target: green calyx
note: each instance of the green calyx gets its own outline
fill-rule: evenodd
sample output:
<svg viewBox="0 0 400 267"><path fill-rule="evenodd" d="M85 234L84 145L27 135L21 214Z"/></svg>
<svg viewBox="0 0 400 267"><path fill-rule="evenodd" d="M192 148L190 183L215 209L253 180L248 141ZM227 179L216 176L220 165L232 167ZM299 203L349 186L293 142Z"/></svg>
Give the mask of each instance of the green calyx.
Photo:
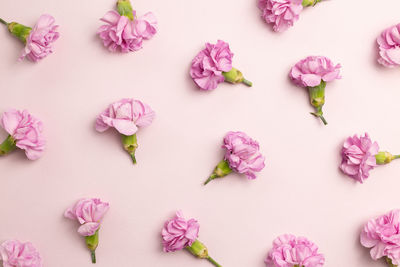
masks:
<svg viewBox="0 0 400 267"><path fill-rule="evenodd" d="M228 72L222 72L226 82L232 83L235 84L239 83L243 83L250 87L252 86L252 82L245 79L242 73L242 72L235 68L233 68Z"/></svg>
<svg viewBox="0 0 400 267"><path fill-rule="evenodd" d="M303 0L302 4L304 7L315 6L317 3L323 1L321 0Z"/></svg>
<svg viewBox="0 0 400 267"><path fill-rule="evenodd" d="M197 240L195 240L192 244L191 246L187 246L186 249L192 254L197 257L202 259L206 259L215 266L218 267L223 267L212 258L208 255L208 251L205 245L199 241Z"/></svg>
<svg viewBox="0 0 400 267"><path fill-rule="evenodd" d="M86 244L91 253L91 257L92 263L96 263L96 258L95 251L98 245L99 239L98 230L97 230L94 235L90 236L86 236L85 238Z"/></svg>
<svg viewBox="0 0 400 267"><path fill-rule="evenodd" d="M118 0L117 3L117 7L118 13L122 16L124 16L128 18L133 21L134 19L134 15L132 6L129 0Z"/></svg>
<svg viewBox="0 0 400 267"><path fill-rule="evenodd" d="M382 152L377 152L379 153L375 155L376 161L377 164L380 165L388 164L389 163L395 159L396 159L400 158L400 155L393 155L390 153L386 151L380 151Z"/></svg>
<svg viewBox="0 0 400 267"><path fill-rule="evenodd" d="M0 156L6 155L7 154L16 149L16 142L14 138L10 135L0 144Z"/></svg>
<svg viewBox="0 0 400 267"><path fill-rule="evenodd" d="M221 160L215 168L213 172L209 178L208 178L204 184L205 185L207 184L214 179L224 177L232 172L232 170L229 165L229 163L225 160Z"/></svg>
<svg viewBox="0 0 400 267"><path fill-rule="evenodd" d="M124 148L131 156L134 165L136 162L135 152L138 147L137 138L136 134L128 136L125 135L122 135L122 141Z"/></svg>
<svg viewBox="0 0 400 267"><path fill-rule="evenodd" d="M25 44L26 44L26 41L32 29L33 28L31 28L15 22L12 22L7 24L7 27L10 33L16 37L20 40Z"/></svg>
<svg viewBox="0 0 400 267"><path fill-rule="evenodd" d="M321 81L320 85L313 87L308 87L311 105L316 108L316 112L312 112L311 114L315 116L320 118L325 125L327 125L327 122L323 116L322 108L325 102L325 91L326 83L325 81Z"/></svg>
<svg viewBox="0 0 400 267"><path fill-rule="evenodd" d="M385 260L389 267L396 267L399 265L394 265L392 262L392 261L389 257L385 257Z"/></svg>

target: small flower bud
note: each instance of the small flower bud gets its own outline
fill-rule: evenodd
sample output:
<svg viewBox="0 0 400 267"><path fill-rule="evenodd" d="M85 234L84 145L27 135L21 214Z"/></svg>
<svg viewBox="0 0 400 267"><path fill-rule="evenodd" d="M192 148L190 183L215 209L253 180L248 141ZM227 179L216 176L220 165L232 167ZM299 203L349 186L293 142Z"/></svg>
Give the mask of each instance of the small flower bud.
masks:
<svg viewBox="0 0 400 267"><path fill-rule="evenodd" d="M385 151L383 152L379 152L379 153L375 155L376 161L377 164L381 165L390 163L391 161L395 159L395 155L394 157L391 153Z"/></svg>

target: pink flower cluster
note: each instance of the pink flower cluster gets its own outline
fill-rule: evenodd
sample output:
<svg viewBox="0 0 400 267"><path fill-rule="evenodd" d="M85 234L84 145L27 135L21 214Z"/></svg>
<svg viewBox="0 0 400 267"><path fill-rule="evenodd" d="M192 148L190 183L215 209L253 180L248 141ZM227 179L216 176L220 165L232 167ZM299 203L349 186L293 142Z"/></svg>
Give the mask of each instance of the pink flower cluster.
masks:
<svg viewBox="0 0 400 267"><path fill-rule="evenodd" d="M295 85L296 84L303 87L314 87L320 84L321 81L328 82L332 81L336 79L340 79L340 64L335 65L329 58L322 56L310 56L295 64L295 66L291 69L289 77L294 81Z"/></svg>
<svg viewBox="0 0 400 267"><path fill-rule="evenodd" d="M273 241L273 248L269 252L265 262L268 267L291 267L295 266L308 267L322 267L325 261L324 256L318 252L318 248L315 244L304 237L298 237L288 234L280 236Z"/></svg>
<svg viewBox="0 0 400 267"><path fill-rule="evenodd" d="M104 216L109 208L109 203L103 202L97 198L82 198L74 205L66 210L64 214L65 217L70 219L77 220L81 225L78 230L78 233L83 236L90 236L94 235L99 228Z"/></svg>
<svg viewBox="0 0 400 267"><path fill-rule="evenodd" d="M96 127L96 131L103 132L112 127L116 129L120 133L128 136L136 133L139 127L149 126L153 120L155 116L155 112L150 108L150 106L138 100L132 99L120 99L122 100L113 103L97 117L95 128Z"/></svg>
<svg viewBox="0 0 400 267"><path fill-rule="evenodd" d="M394 266L400 265L400 210L394 210L386 214L377 218L369 220L363 229L361 233L360 238L361 243L364 247L371 248L370 253L372 258L375 260L379 259L383 257L388 257L392 262Z"/></svg>
<svg viewBox="0 0 400 267"><path fill-rule="evenodd" d="M232 62L233 54L230 49L228 43L218 40L217 44L206 43L206 47L202 51L201 50L193 60L191 65L190 74L192 78L199 88L205 90L212 90L216 88L218 84L223 82L226 80L222 74L224 72L229 72L232 68Z"/></svg>
<svg viewBox="0 0 400 267"><path fill-rule="evenodd" d="M10 109L2 114L0 118L0 126L6 130L9 134L15 141L18 148L25 150L25 153L28 159L35 160L41 157L44 151L45 147L45 140L43 136L43 126L42 122L30 114L26 110L20 111L14 109Z"/></svg>
<svg viewBox="0 0 400 267"><path fill-rule="evenodd" d="M252 179L256 178L255 172L261 171L265 166L264 162L266 158L259 152L259 146L258 142L254 140L244 133L242 132L234 132L230 131L232 132L228 132L224 138L222 147L226 149L225 158L229 163L229 167L235 171L239 173L246 174L247 178Z"/></svg>
<svg viewBox="0 0 400 267"><path fill-rule="evenodd" d="M59 25L54 25L55 19L50 15L45 14L41 16L36 24L31 31L26 41L26 45L20 58L21 61L24 57L28 57L32 61L36 62L45 57L49 54L53 52L53 44L59 37L59 33L56 31Z"/></svg>
<svg viewBox="0 0 400 267"><path fill-rule="evenodd" d="M342 152L342 162L340 168L344 173L361 183L369 177L369 171L377 166L375 155L379 152L379 146L377 142L372 142L372 141L366 132L364 136L359 137L356 135L347 138L343 145Z"/></svg>
<svg viewBox="0 0 400 267"><path fill-rule="evenodd" d="M293 25L295 21L299 20L299 15L303 9L303 5L302 4L303 0L259 0L258 5L262 12L262 16L265 21L270 24L274 24L273 30L277 32L282 32L286 30Z"/></svg>
<svg viewBox="0 0 400 267"><path fill-rule="evenodd" d="M193 242L197 239L200 225L198 223L195 219L185 220L182 213L178 211L173 219L166 221L163 229L162 230L163 246L165 252L171 252L181 250L187 246L191 246Z"/></svg>
<svg viewBox="0 0 400 267"><path fill-rule="evenodd" d="M377 39L377 42L379 46L379 53L380 57L378 60L379 63L387 67L395 67L400 66L400 24L385 29Z"/></svg>
<svg viewBox="0 0 400 267"><path fill-rule="evenodd" d="M137 51L142 48L143 40L151 39L157 32L156 28L157 22L156 18L153 13L149 12L141 17L136 17L136 12L133 10L134 19L132 20L125 16L121 16L117 11L112 10L106 13L105 16L100 20L106 23L99 28L97 32L99 36L103 41L104 46L108 48L111 52L116 52L118 48L123 52Z"/></svg>
<svg viewBox="0 0 400 267"><path fill-rule="evenodd" d="M8 240L0 245L0 259L2 262L1 266L6 267L42 267L42 260L39 253L33 245L29 242L23 243L17 240Z"/></svg>

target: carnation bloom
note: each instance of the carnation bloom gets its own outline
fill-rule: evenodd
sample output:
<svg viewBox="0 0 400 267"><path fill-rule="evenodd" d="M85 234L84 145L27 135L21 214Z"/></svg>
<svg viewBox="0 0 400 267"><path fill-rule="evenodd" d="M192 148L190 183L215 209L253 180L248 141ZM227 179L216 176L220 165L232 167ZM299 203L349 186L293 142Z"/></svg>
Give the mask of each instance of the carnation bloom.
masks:
<svg viewBox="0 0 400 267"><path fill-rule="evenodd" d="M125 52L136 51L142 48L142 43L144 39L146 40L150 39L155 35L157 31L156 29L157 21L153 13L149 12L141 17L136 17L136 11L133 10L129 0L120 0L117 2L118 12L113 10L106 13L104 17L100 20L107 24L100 26L97 33L103 41L104 46L108 48L111 52L116 52L119 48L121 52Z"/></svg>
<svg viewBox="0 0 400 267"><path fill-rule="evenodd" d="M393 67L400 66L400 24L398 24L385 29L377 39L377 42L379 46L379 53L380 57L378 60L379 63L387 67Z"/></svg>
<svg viewBox="0 0 400 267"><path fill-rule="evenodd" d="M42 267L42 260L39 253L33 245L29 242L23 243L17 240L7 240L0 245L0 258L3 267Z"/></svg>
<svg viewBox="0 0 400 267"><path fill-rule="evenodd" d="M375 260L385 257L387 261L396 266L400 264L400 210L393 210L388 213L384 215L374 219L369 220L362 230L360 237L360 242L364 247L371 248L370 253L372 258Z"/></svg>
<svg viewBox="0 0 400 267"><path fill-rule="evenodd" d="M162 230L163 246L165 252L171 252L181 250L187 246L191 246L196 239L197 239L200 225L198 223L195 219L185 220L181 212L179 210L173 219L166 221L163 229Z"/></svg>
<svg viewBox="0 0 400 267"><path fill-rule="evenodd" d="M331 60L323 56L309 56L295 64L292 68L289 75L295 84L303 87L307 87L309 91L310 99L311 104L316 108L316 112L310 113L313 115L320 118L326 126L327 123L323 115L322 108L325 102L325 91L326 83L332 81L336 79L340 79L340 64L334 65Z"/></svg>
<svg viewBox="0 0 400 267"><path fill-rule="evenodd" d="M233 171L244 174L246 175L248 179L255 179L256 177L255 172L260 172L265 166L265 157L261 154L259 150L259 146L258 142L254 140L247 135L243 132L235 132L229 131L224 138L223 145L222 147L226 149L225 156L223 160L219 163L212 174L205 183L206 184L212 180L217 178L221 178L227 175Z"/></svg>
<svg viewBox="0 0 400 267"><path fill-rule="evenodd" d="M55 25L55 19L51 15L45 14L40 17L35 26L31 28L15 22L8 23L1 19L0 18L0 22L7 25L9 32L15 36L22 41L25 45L25 47L20 58L21 61L24 57L28 57L31 61L36 62L47 56L49 54L53 52L53 43L59 38L59 34L57 31L58 25Z"/></svg>
<svg viewBox="0 0 400 267"><path fill-rule="evenodd" d="M293 25L295 21L299 20L299 15L303 9L303 5L305 7L312 6L321 1L322 0L258 0L258 6L262 13L262 18L269 24L273 24L273 30L277 32L282 32L286 30Z"/></svg>
<svg viewBox="0 0 400 267"><path fill-rule="evenodd" d="M138 148L136 133L138 128L147 126L151 124L155 116L155 112L150 107L150 106L138 100L125 98L113 103L97 117L95 127L98 132L103 132L112 127L116 129L122 136L124 148L131 156L135 164L136 162L135 153L137 146Z"/></svg>
<svg viewBox="0 0 400 267"><path fill-rule="evenodd" d="M379 146L377 142L372 142L372 141L367 133L363 136L358 137L357 135L347 138L343 145L342 152L342 162L340 168L345 174L358 181L362 183L366 179L369 177L369 171L377 166L375 155L377 155L379 151Z"/></svg>
<svg viewBox="0 0 400 267"><path fill-rule="evenodd" d="M98 245L98 232L102 221L104 216L109 208L109 203L103 202L97 198L83 198L79 200L72 206L65 211L64 216L70 219L77 220L81 225L78 229L79 234L85 237L87 247L88 247L91 252L92 258L92 262L95 263L96 262L95 251Z"/></svg>
<svg viewBox="0 0 400 267"><path fill-rule="evenodd" d="M318 248L315 244L304 237L298 237L289 234L285 234L275 239L273 243L273 248L269 252L265 262L268 267L290 267L294 266L309 267L320 267L324 265L325 259L322 254L318 253Z"/></svg>
<svg viewBox="0 0 400 267"><path fill-rule="evenodd" d="M20 111L14 109L10 109L2 114L0 118L0 126L6 130L9 135L5 141L0 146L0 156L7 154L12 151L17 147L24 150L28 159L35 160L41 157L44 151L45 145L45 140L43 136L43 126L42 122L30 114L26 110Z"/></svg>
<svg viewBox="0 0 400 267"><path fill-rule="evenodd" d="M206 47L198 53L192 61L190 72L191 77L200 89L205 90L213 90L221 83L225 81L232 83L240 83L242 82L251 87L251 82L244 79L242 73L236 69L232 67L232 62L233 54L230 49L228 43L218 40L217 44L206 43Z"/></svg>
<svg viewBox="0 0 400 267"><path fill-rule="evenodd" d="M164 252L173 252L179 250L186 249L190 252L197 257L202 259L206 259L216 266L221 267L215 260L208 255L208 251L205 245L198 240L197 239L200 225L198 223L195 219L186 220L183 216L182 212L178 211L173 219L166 221L163 228L161 232L163 241L163 248Z"/></svg>

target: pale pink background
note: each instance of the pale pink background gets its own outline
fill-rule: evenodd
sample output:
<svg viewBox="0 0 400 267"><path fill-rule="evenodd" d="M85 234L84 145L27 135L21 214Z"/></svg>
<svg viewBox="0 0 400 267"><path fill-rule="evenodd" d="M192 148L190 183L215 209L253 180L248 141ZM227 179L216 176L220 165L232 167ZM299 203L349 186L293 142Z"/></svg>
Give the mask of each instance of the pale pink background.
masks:
<svg viewBox="0 0 400 267"><path fill-rule="evenodd" d="M133 4L139 15L152 10L159 19L159 33L138 52L127 54L113 54L104 49L95 33L101 23L98 19L114 6L114 1L4 0L0 2L1 18L32 25L42 13L52 13L60 27L61 37L55 45L56 52L38 64L17 61L22 45L1 26L0 73L0 113L9 108L27 109L44 121L48 144L46 154L36 162L29 162L20 151L0 159L0 241L12 238L33 242L41 252L46 267L92 266L84 241L76 232L77 224L62 217L64 210L80 197L99 197L112 205L100 232L100 244L97 250L98 266L147 266L152 267L211 266L207 261L195 259L185 251L167 254L162 252L160 233L164 221L172 216L176 209L182 209L186 216L197 218L201 225L200 238L208 247L211 253L224 267L264 266L263 260L275 237L284 233L305 235L318 244L328 267L349 266L385 266L384 262L374 262L358 241L360 229L368 219L400 206L400 161L375 169L365 184L358 184L342 175L338 169L340 146L347 135L368 131L384 150L400 153L400 90L400 69L383 69L375 63L377 54L375 39L382 29L399 22L400 1L396 0L373 1L347 0L326 1L304 11L295 26L282 34L273 33L261 19L255 0L136 0ZM95 117L111 102L124 97L134 97L150 104L158 115L153 124L139 132L138 164L133 166L128 155L122 150L118 134L111 130L101 135L94 130ZM202 92L196 89L188 74L190 62L206 41L215 42L218 38L229 42L235 55L233 64L255 83L253 88L237 85L222 84L213 92ZM343 66L343 79L329 84L326 91L327 99L324 109L329 125L325 127L308 113L312 110L305 91L292 85L287 77L290 67L300 59L313 54L327 56ZM236 174L204 186L201 185L224 154L220 146L224 134L230 130L241 130L258 140L266 157L266 167L254 182ZM0 138L6 138L6 133L1 129Z"/></svg>

